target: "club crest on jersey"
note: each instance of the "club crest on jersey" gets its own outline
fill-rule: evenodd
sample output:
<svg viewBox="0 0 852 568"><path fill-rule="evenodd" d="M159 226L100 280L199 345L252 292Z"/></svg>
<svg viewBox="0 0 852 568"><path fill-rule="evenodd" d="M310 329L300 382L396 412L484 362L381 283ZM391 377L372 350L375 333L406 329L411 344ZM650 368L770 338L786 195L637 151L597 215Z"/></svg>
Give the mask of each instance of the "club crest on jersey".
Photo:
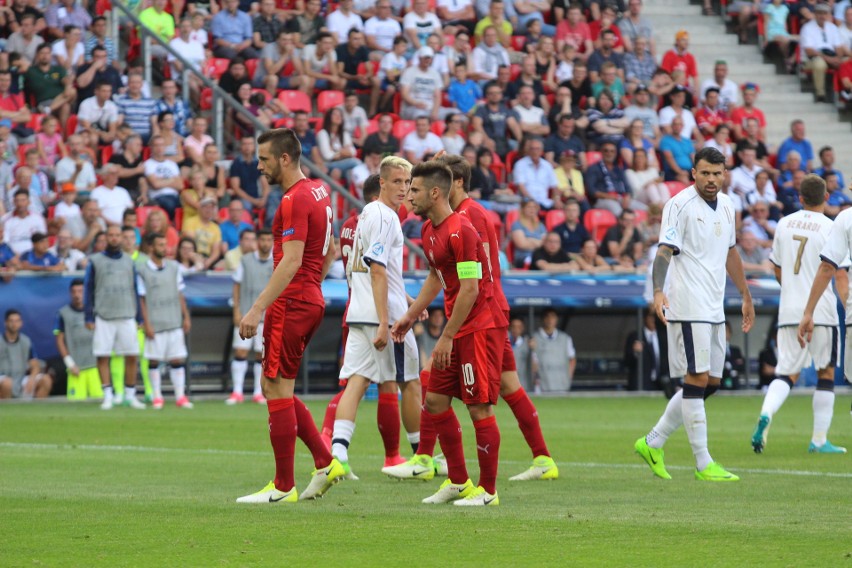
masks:
<svg viewBox="0 0 852 568"><path fill-rule="evenodd" d="M384 251L384 246L380 243L376 243L372 246L371 250L372 254L376 255L377 256L382 255Z"/></svg>
<svg viewBox="0 0 852 568"><path fill-rule="evenodd" d="M288 228L282 232L282 237L286 237L291 235L294 234L295 230L294 228Z"/></svg>
<svg viewBox="0 0 852 568"><path fill-rule="evenodd" d="M721 237L722 231L721 222L718 221L714 223L714 232L717 237Z"/></svg>

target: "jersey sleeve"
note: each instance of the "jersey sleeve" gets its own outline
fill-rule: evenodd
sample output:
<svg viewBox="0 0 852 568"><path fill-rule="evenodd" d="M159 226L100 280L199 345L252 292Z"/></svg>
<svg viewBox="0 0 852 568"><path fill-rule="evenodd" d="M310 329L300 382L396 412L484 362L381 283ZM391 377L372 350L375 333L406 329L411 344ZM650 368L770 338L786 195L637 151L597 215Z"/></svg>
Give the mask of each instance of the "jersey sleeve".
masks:
<svg viewBox="0 0 852 568"><path fill-rule="evenodd" d="M362 243L361 244L364 248L363 259L365 264L369 266L374 262L387 268L391 247L391 236L394 225L391 217L380 210L373 210L365 221L364 231L361 234Z"/></svg>
<svg viewBox="0 0 852 568"><path fill-rule="evenodd" d="M144 280L141 275L137 271L136 275L136 280L137 292L140 297L146 297L146 290Z"/></svg>
<svg viewBox="0 0 852 568"><path fill-rule="evenodd" d="M772 246L769 257L770 262L774 265L780 268L783 256L783 240L781 236L783 232L782 226L779 226L775 233Z"/></svg>
<svg viewBox="0 0 852 568"><path fill-rule="evenodd" d="M62 318L61 313L57 312L56 318L53 331L54 335L58 335L60 333L65 333L65 328L64 319Z"/></svg>
<svg viewBox="0 0 852 568"><path fill-rule="evenodd" d="M305 214L310 210L312 206L305 193L299 192L291 198L282 202L281 232L281 243L292 241L306 242L308 234L308 219L309 215Z"/></svg>
<svg viewBox="0 0 852 568"><path fill-rule="evenodd" d="M185 289L185 281L183 275L180 270L176 271L177 274L176 279L176 285L179 292L183 293Z"/></svg>
<svg viewBox="0 0 852 568"><path fill-rule="evenodd" d="M458 231L450 234L450 245L456 264L471 262L480 263L482 259L478 258L477 248L480 241L476 230L469 224L462 222Z"/></svg>
<svg viewBox="0 0 852 568"><path fill-rule="evenodd" d="M680 215L680 209L674 202L674 200L670 200L664 207L660 231L660 245L664 245L668 246L674 250L674 254L679 254L682 244L682 229Z"/></svg>
<svg viewBox="0 0 852 568"><path fill-rule="evenodd" d="M243 264L244 263L240 262L234 272L232 276L233 282L240 284L242 283L244 272Z"/></svg>
<svg viewBox="0 0 852 568"><path fill-rule="evenodd" d="M848 238L847 234L849 222L849 215L843 212L835 221L832 227L827 240L820 254L820 259L831 264L836 268L842 266L847 260L850 254Z"/></svg>

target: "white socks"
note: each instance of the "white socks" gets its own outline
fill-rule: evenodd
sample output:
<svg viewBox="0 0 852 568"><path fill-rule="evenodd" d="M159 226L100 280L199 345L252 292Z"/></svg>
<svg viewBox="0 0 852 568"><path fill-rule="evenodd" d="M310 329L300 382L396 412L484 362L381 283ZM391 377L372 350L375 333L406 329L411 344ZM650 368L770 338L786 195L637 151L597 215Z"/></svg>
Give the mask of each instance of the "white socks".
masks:
<svg viewBox="0 0 852 568"><path fill-rule="evenodd" d="M245 377L248 367L248 363L245 359L241 360L234 359L231 363L231 371L233 390L232 392L236 394L243 395Z"/></svg>
<svg viewBox="0 0 852 568"><path fill-rule="evenodd" d="M354 421L344 420L335 420L332 441L332 455L342 462L348 462L348 448L354 433L355 425Z"/></svg>
<svg viewBox="0 0 852 568"><path fill-rule="evenodd" d="M185 369L184 365L179 367L170 367L169 373L175 392L175 399L179 400L185 396Z"/></svg>
<svg viewBox="0 0 852 568"><path fill-rule="evenodd" d="M662 448L665 443L672 433L683 424L682 396L682 391L678 391L669 401L665 411L655 426L646 437L646 441L649 447L658 449Z"/></svg>
<svg viewBox="0 0 852 568"><path fill-rule="evenodd" d="M683 398L682 405L683 423L696 460L696 468L700 471L705 469L712 461L711 457L708 450L707 433L707 426L704 402L703 398Z"/></svg>
<svg viewBox="0 0 852 568"><path fill-rule="evenodd" d="M114 398L113 388L110 384L110 386L103 386L102 388L104 395L104 400L111 400L111 402Z"/></svg>
<svg viewBox="0 0 852 568"><path fill-rule="evenodd" d="M162 398L162 394L161 385L162 381L161 378L161 374L158 366L150 365L149 368L149 378L153 392L153 396L154 400Z"/></svg>
<svg viewBox="0 0 852 568"><path fill-rule="evenodd" d="M125 386L125 395L124 399L127 400L131 400L136 398L136 387L134 386Z"/></svg>
<svg viewBox="0 0 852 568"><path fill-rule="evenodd" d="M261 382L262 374L262 364L256 361L253 366L254 382L253 396L257 396L262 394Z"/></svg>
<svg viewBox="0 0 852 568"><path fill-rule="evenodd" d="M761 411L761 416L773 417L784 403L791 390L790 386L786 381L776 378L769 385L766 393Z"/></svg>
<svg viewBox="0 0 852 568"><path fill-rule="evenodd" d="M833 407L835 399L835 392L826 390L815 390L813 397L813 426L812 443L817 446L823 446L827 440L827 432L830 426L833 416Z"/></svg>

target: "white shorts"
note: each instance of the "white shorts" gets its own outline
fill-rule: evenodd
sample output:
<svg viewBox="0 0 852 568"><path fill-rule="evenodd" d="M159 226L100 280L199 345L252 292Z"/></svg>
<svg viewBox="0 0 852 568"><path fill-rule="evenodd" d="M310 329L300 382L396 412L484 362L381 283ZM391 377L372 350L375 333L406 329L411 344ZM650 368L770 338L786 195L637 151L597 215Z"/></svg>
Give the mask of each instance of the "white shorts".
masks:
<svg viewBox="0 0 852 568"><path fill-rule="evenodd" d="M838 362L838 347L839 335L837 327L819 326L814 327L812 340L803 349L798 342L798 326L784 326L777 329L778 360L775 373L780 376L796 375L813 362L817 370L836 366Z"/></svg>
<svg viewBox="0 0 852 568"><path fill-rule="evenodd" d="M344 362L339 377L345 380L355 375L364 377L375 383L394 382L408 382L419 378L419 356L415 338L413 332L409 331L405 337L404 343L395 343L391 341L385 349L381 351L376 350L372 343L376 335L377 325L350 325L344 353Z"/></svg>
<svg viewBox="0 0 852 568"><path fill-rule="evenodd" d="M164 362L182 360L187 359L187 349L185 340L185 336L182 329L177 329L169 330L155 333L155 337L151 339L146 338L144 349L144 354L146 360L153 361L160 361Z"/></svg>
<svg viewBox="0 0 852 568"><path fill-rule="evenodd" d="M724 323L714 324L702 322L669 322L667 328L670 377L684 377L688 374L698 374L709 372L710 377L721 378L723 373L726 348Z"/></svg>
<svg viewBox="0 0 852 568"><path fill-rule="evenodd" d="M239 334L239 327L235 326L233 334L232 347L234 349L247 350L252 350L256 353L262 353L263 349L263 334L264 324L262 320L257 329L256 335L252 338L242 339Z"/></svg>
<svg viewBox="0 0 852 568"><path fill-rule="evenodd" d="M114 354L120 356L128 356L139 355L139 346L137 332L137 324L134 318L114 320L104 320L96 315L93 343L93 354L97 357L108 357Z"/></svg>
<svg viewBox="0 0 852 568"><path fill-rule="evenodd" d="M844 368L844 374L847 380L848 381L852 382L852 334L852 325L847 325L846 328L845 351Z"/></svg>

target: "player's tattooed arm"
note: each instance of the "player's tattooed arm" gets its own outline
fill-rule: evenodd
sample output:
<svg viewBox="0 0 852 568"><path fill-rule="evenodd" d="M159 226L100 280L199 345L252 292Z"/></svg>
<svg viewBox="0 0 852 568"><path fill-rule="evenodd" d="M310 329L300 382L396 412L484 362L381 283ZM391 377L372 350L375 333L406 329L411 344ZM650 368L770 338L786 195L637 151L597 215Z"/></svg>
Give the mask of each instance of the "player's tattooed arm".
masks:
<svg viewBox="0 0 852 568"><path fill-rule="evenodd" d="M674 250L668 246L662 245L658 247L653 265L652 274L653 290L655 294L662 291L664 286L667 273Z"/></svg>

